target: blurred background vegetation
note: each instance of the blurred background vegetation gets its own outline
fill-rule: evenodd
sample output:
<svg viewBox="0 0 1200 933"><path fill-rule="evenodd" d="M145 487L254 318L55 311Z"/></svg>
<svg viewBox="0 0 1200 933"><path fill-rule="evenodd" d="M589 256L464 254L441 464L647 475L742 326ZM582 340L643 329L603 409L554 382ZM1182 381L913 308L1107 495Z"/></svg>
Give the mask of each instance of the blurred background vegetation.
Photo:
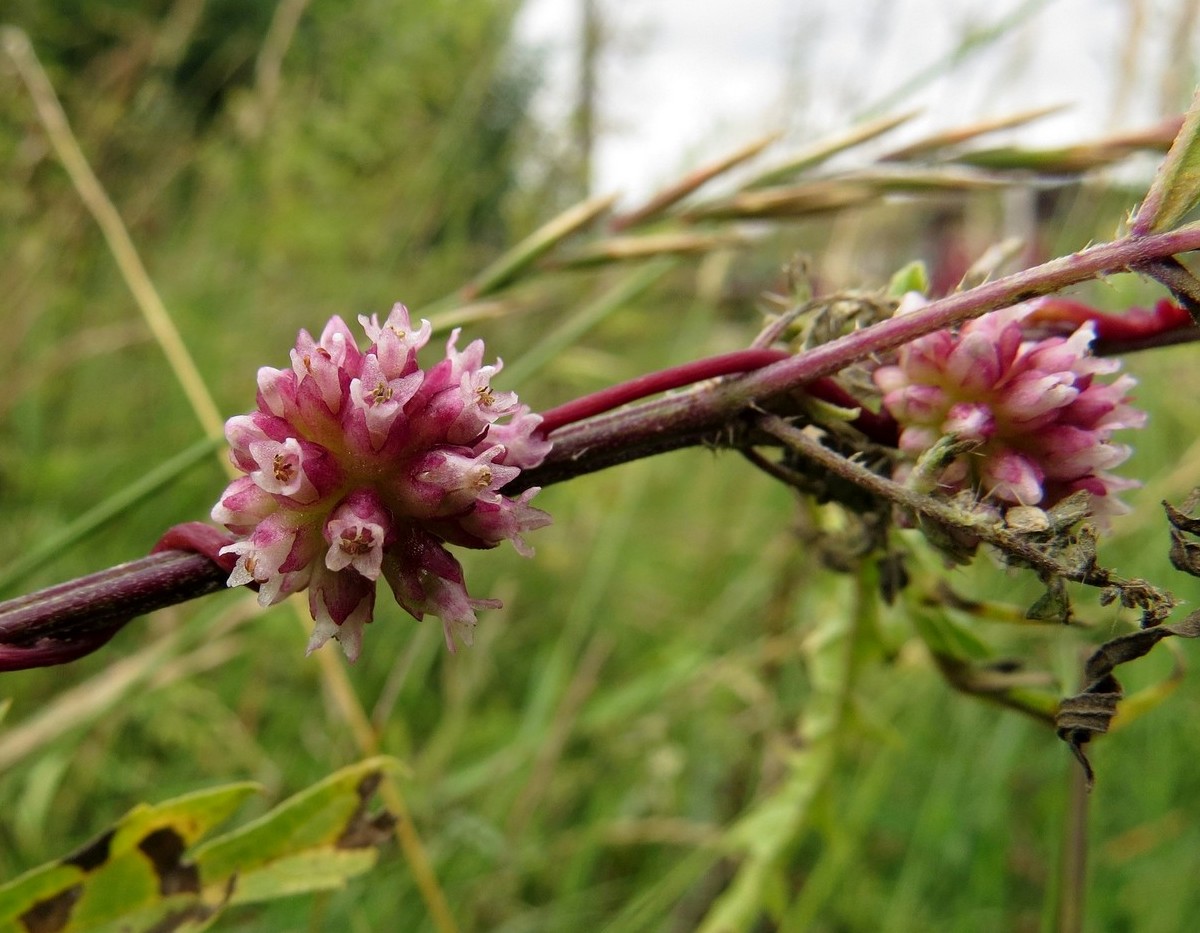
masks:
<svg viewBox="0 0 1200 933"><path fill-rule="evenodd" d="M350 680L386 751L413 769L401 785L457 923L467 930L691 930L729 909L747 930L775 928L754 918L769 907L789 930L1051 929L1070 755L1045 727L953 692L940 678L902 609L875 606L870 582L829 571L809 536L839 519L796 499L735 456L689 450L580 479L538 497L556 523L535 535L536 559L524 562L509 550L465 557L472 594L503 598L506 609L484 614L474 649L448 656L436 622L415 623L384 599ZM587 190L568 128L535 125L528 115L540 63L512 42L513 0L244 2L233 0L13 0L4 15L28 32L93 167L115 203L223 415L250 409L256 366L281 365L299 327L318 329L330 315L457 307L459 289L505 249ZM4 675L0 699L13 701L0 730L0 879L62 854L139 802L245 777L267 785L261 808L361 756L286 606L262 613L245 593L231 592L132 623L102 653L61 669ZM26 89L5 60L0 85L0 567L199 439L203 432L136 308L103 239L51 149ZM1014 204L1026 204L1024 233L1044 257L1111 237L1139 194L1101 174L1055 184L1036 202L1016 189L896 198L757 228L753 250L713 250L695 262L538 273L468 327L511 365L522 398L538 409L623 378L750 342L760 323L760 294L785 287L781 269L802 252L820 288L876 288L912 258L944 271L1010 231ZM1174 695L1096 746L1089 926L1098 930L1177 931L1200 909L1192 868L1200 840L1200 779L1191 763L1200 744L1200 677L1168 680L1196 647L1165 645L1126 676L1130 686ZM1163 582L1194 603L1197 585L1170 572L1159 499L1179 500L1200 478L1191 347L1130 359L1151 423L1125 473L1145 481L1101 556L1124 573ZM218 928L249 931L433 929L404 859L394 847L349 890L230 913ZM3 597L143 555L168 525L205 517L224 481L215 455L27 576ZM1129 619L1080 593L1086 633L964 620L991 653L1028 658L1073 692L1086 648L1121 630ZM948 574L959 592L1029 604L1038 588L984 560ZM1157 291L1129 276L1081 292L1112 310L1153 301ZM535 360L524 353L615 289L602 320Z"/></svg>

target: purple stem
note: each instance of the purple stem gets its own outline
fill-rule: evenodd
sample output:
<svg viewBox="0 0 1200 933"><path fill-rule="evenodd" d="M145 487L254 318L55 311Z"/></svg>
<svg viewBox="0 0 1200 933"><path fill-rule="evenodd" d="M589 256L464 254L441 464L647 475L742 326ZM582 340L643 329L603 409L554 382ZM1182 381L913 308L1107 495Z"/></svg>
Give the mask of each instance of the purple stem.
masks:
<svg viewBox="0 0 1200 933"><path fill-rule="evenodd" d="M793 356L786 350L760 348L743 350L706 358L655 372L592 393L542 413L541 433L547 436L569 424L576 423L653 395L695 384L713 378L750 372ZM860 412L851 422L873 441L894 446L898 435L897 425L889 415L869 410L831 378L821 378L803 386L805 394L844 408L859 408Z"/></svg>
<svg viewBox="0 0 1200 933"><path fill-rule="evenodd" d="M1119 273L1153 260L1200 249L1200 225L1190 225L1173 232L1119 240L1099 245L934 301L919 310L887 320L714 386L671 395L560 428L554 434L555 447L543 465L524 472L505 489L511 493L533 486L543 486L656 453L715 439L718 432L751 406L767 407L788 393L865 358L895 348L934 331L957 325L965 320L1107 274Z"/></svg>
<svg viewBox="0 0 1200 933"><path fill-rule="evenodd" d="M933 302L919 310L880 323L796 355L754 349L700 361L647 376L547 412L546 433L554 432L554 446L542 465L524 472L504 489L510 494L535 485L543 486L648 455L706 441L716 441L745 411L788 407L790 394L865 358L974 317L1096 277L1200 249L1200 224L1167 233L1128 238L1086 250ZM228 571L214 556L223 539L222 533L198 524L173 528L162 542L169 550L0 604L0 671L72 660L100 646L133 616L221 590ZM743 376L593 416L645 395L735 372Z"/></svg>
<svg viewBox="0 0 1200 933"><path fill-rule="evenodd" d="M606 412L646 397L697 383L712 378L751 371L787 358L790 354L783 350L761 349L746 349L687 363L647 374L574 400L542 413L541 433L547 436L562 427Z"/></svg>
<svg viewBox="0 0 1200 933"><path fill-rule="evenodd" d="M102 646L133 617L223 589L227 572L206 555L188 551L167 550L0 604L0 672L72 661Z"/></svg>

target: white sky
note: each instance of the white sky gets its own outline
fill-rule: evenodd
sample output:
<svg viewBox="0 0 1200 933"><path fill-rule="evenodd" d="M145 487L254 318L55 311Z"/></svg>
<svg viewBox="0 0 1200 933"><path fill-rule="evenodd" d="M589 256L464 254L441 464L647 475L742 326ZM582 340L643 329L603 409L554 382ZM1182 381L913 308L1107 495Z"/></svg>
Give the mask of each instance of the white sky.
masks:
<svg viewBox="0 0 1200 933"><path fill-rule="evenodd" d="M1179 29L1180 10L1192 0L597 0L610 40L600 68L600 135L595 156L594 189L640 198L695 165L768 131L785 130L797 149L806 139L849 126L855 117L958 48L966 36L1026 11L1021 26L887 112L922 107L922 117L887 138L889 147L934 130L1045 105L1068 103L1072 109L1021 131L1020 140L1037 146L1076 142L1154 123L1163 112L1161 85L1171 42ZM581 0L527 0L518 22L518 36L547 55L547 84L537 105L539 113L553 125L564 125L574 99ZM1190 62L1200 56L1200 25L1185 34ZM1179 110L1190 94L1183 90L1168 109ZM1178 86L1189 87L1196 77L1194 66Z"/></svg>

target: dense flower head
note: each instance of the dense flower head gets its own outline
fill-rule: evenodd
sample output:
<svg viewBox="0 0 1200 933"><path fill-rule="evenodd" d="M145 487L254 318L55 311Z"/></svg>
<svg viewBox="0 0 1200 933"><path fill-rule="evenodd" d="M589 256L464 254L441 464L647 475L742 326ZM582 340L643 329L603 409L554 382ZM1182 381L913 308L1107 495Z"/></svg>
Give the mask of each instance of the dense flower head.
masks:
<svg viewBox="0 0 1200 933"><path fill-rule="evenodd" d="M983 315L958 329L933 332L900 348L894 364L878 367L873 378L883 393L883 405L901 426L899 447L915 458L949 435L976 444L970 451L953 459L936 479L944 491L973 490L999 504L1050 507L1080 489L1092 493L1094 512L1101 517L1125 510L1114 494L1138 484L1107 472L1127 459L1132 449L1109 440L1114 430L1143 426L1146 414L1130 406L1128 393L1135 381L1125 374L1106 384L1097 378L1118 371L1119 361L1090 356L1093 328L1087 321L1068 337L1028 338L1021 322L1037 309L1034 301ZM915 295L907 297L899 313L918 307L924 300Z"/></svg>
<svg viewBox="0 0 1200 933"><path fill-rule="evenodd" d="M315 624L309 653L335 637L351 661L358 657L364 625L372 620L377 582L382 576L403 608L420 620L427 613L442 619L450 651L456 636L469 645L478 609L499 607L499 601L470 598L460 565L444 545L491 549L507 538L523 556L532 553L522 534L550 523L549 515L529 505L536 487L511 497L500 490L523 470L540 464L552 446L537 430L542 418L490 384L502 364L484 365L482 341L457 349L458 330L449 337L445 357L427 370L418 365L417 354L431 336L429 321L414 329L405 306L397 304L382 324L376 316L358 318L372 345L361 351L345 321L333 316L317 340L302 329L286 369L260 368L256 411L229 419L225 427L233 462L243 474L227 487L211 516L239 537L221 552L238 556L228 585L257 584L260 603L267 607L306 587Z"/></svg>

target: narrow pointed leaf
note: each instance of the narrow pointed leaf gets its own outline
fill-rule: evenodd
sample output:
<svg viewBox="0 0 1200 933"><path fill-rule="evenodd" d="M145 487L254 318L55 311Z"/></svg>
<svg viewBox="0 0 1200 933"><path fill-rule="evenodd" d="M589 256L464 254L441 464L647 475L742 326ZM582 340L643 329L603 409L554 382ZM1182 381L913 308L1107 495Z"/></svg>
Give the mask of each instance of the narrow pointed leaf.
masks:
<svg viewBox="0 0 1200 933"><path fill-rule="evenodd" d="M505 378L518 385L536 372L612 313L634 300L665 276L676 265L672 259L661 259L633 270L594 300L568 315L505 369Z"/></svg>
<svg viewBox="0 0 1200 933"><path fill-rule="evenodd" d="M668 256L690 256L703 255L719 250L746 246L751 238L742 232L730 231L717 234L678 233L608 238L592 243L564 257L554 264L554 268L575 268L649 259Z"/></svg>
<svg viewBox="0 0 1200 933"><path fill-rule="evenodd" d="M917 110L863 122L840 134L821 140L809 148L803 150L781 164L765 171L752 179L745 187L752 188L772 186L817 166L840 153L884 134L917 116Z"/></svg>
<svg viewBox="0 0 1200 933"><path fill-rule="evenodd" d="M778 134L770 134L739 148L725 157L691 172L678 182L661 191L640 207L615 219L611 226L614 231L622 231L658 217L669 208L710 181L753 158L778 139Z"/></svg>
<svg viewBox="0 0 1200 933"><path fill-rule="evenodd" d="M1165 231L1175 227L1200 201L1200 91L1197 91L1187 115L1138 212L1132 226L1132 232L1136 235Z"/></svg>
<svg viewBox="0 0 1200 933"><path fill-rule="evenodd" d="M999 118L979 122L932 134L882 156L882 161L907 161L919 158L927 158L941 151L990 133L1022 126L1063 110L1065 105L1060 104L1029 110Z"/></svg>
<svg viewBox="0 0 1200 933"><path fill-rule="evenodd" d="M568 209L542 226L498 258L463 289L462 297L468 300L478 299L494 293L517 278L520 274L559 243L591 222L612 207L617 196L604 196L585 200Z"/></svg>
<svg viewBox="0 0 1200 933"><path fill-rule="evenodd" d="M870 184L836 179L830 179L793 186L757 189L738 193L729 198L696 207L684 216L689 221L803 216L848 208L866 203L878 197L877 192Z"/></svg>
<svg viewBox="0 0 1200 933"><path fill-rule="evenodd" d="M914 169L896 167L874 170L866 170L846 176L848 180L870 185L882 193L920 193L926 191L942 191L965 192L994 189L1012 185L1010 179L987 173L950 167L940 167L925 169Z"/></svg>
<svg viewBox="0 0 1200 933"><path fill-rule="evenodd" d="M955 157L955 162L998 171L1031 171L1049 174L1073 175L1110 165L1128 156L1132 150L1128 147L1096 143L1054 148L1040 148L1000 147L969 152Z"/></svg>

